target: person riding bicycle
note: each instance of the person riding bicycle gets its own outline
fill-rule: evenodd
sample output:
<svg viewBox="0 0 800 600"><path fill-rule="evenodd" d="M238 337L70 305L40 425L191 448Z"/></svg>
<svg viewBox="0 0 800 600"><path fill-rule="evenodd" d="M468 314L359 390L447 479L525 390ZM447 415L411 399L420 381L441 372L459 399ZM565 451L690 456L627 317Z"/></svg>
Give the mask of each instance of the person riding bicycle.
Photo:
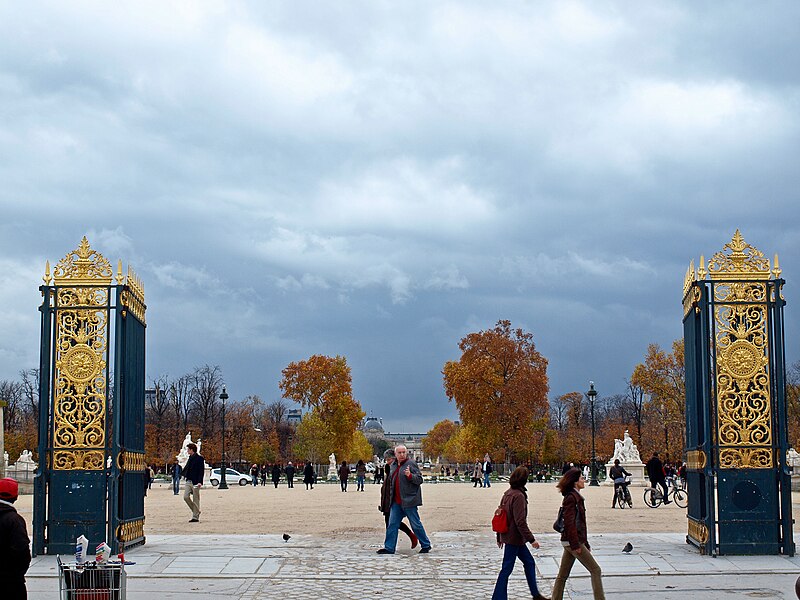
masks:
<svg viewBox="0 0 800 600"><path fill-rule="evenodd" d="M663 464L659 458L658 452L653 452L653 455L646 465L646 469L650 482L650 486L655 489L657 485L661 487L663 491L663 500L665 505L672 503L668 498L668 488L667 488Z"/></svg>
<svg viewBox="0 0 800 600"><path fill-rule="evenodd" d="M625 500L631 508L632 506L632 502L630 493L628 489L630 482L626 480L626 476L632 476L620 464L619 459L615 459L614 466L610 468L609 475L614 482L614 494L612 498L612 508L614 508L617 495L617 490L621 487L623 490Z"/></svg>

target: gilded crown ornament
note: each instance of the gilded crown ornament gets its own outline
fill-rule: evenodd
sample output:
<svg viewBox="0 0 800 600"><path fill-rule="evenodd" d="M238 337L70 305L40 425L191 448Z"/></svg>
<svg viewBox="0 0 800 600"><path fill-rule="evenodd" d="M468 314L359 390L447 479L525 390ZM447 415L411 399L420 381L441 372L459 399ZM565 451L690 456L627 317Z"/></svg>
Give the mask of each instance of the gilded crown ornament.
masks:
<svg viewBox="0 0 800 600"><path fill-rule="evenodd" d="M730 243L724 245L723 250L714 254L708 264L708 271L711 279L770 279L770 263L763 253L746 242L738 229L737 229Z"/></svg>

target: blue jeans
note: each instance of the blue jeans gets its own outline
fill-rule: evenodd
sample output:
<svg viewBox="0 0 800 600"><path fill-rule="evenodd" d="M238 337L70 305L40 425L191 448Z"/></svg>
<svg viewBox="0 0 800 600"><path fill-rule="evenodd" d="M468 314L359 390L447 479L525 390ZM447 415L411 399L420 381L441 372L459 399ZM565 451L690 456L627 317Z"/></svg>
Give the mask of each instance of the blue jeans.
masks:
<svg viewBox="0 0 800 600"><path fill-rule="evenodd" d="M535 561L526 545L518 545L505 544L503 560L501 570L498 576L494 592L492 596L492 600L508 600L507 590L509 577L513 570L517 557L521 560L531 595L535 597L539 595L536 579Z"/></svg>
<svg viewBox="0 0 800 600"><path fill-rule="evenodd" d="M364 491L365 476L358 476L356 480L357 484L357 490Z"/></svg>
<svg viewBox="0 0 800 600"><path fill-rule="evenodd" d="M412 530L417 537L422 549L431 548L431 543L424 529L419 516L417 507L411 507L403 508L400 504L394 503L392 505L385 537L384 548L394 553L396 547L399 527L403 517L407 517Z"/></svg>
<svg viewBox="0 0 800 600"><path fill-rule="evenodd" d="M175 495L179 495L180 491L180 486L181 482L180 478L174 478L174 476L172 481L173 487L174 496Z"/></svg>
<svg viewBox="0 0 800 600"><path fill-rule="evenodd" d="M491 487L489 479L490 475L488 472L484 474L484 487Z"/></svg>

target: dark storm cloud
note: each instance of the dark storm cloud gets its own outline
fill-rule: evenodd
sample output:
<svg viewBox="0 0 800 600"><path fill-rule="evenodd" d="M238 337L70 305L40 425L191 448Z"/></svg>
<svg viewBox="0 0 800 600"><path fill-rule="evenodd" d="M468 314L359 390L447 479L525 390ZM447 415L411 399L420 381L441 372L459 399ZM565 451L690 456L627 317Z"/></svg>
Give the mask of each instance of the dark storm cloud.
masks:
<svg viewBox="0 0 800 600"><path fill-rule="evenodd" d="M202 3L108 5L89 3L0 7L0 378L9 378L37 361L37 287L45 260L58 260L85 234L108 258L132 263L146 281L149 310L148 376L180 374L202 363L220 363L232 392L276 398L281 367L315 353L347 355L358 399L392 430L420 429L456 412L443 396L440 372L444 361L457 358L459 337L505 318L533 332L539 349L549 358L552 394L584 389L592 378L602 394L618 393L651 341L667 346L680 335L680 285L689 260L719 250L739 226L748 241L770 254L779 251L788 281L787 338L799 327L791 309L797 241L798 79L791 58L798 54L794 3L747 4L497 3L384 4ZM398 422L399 407L411 405L415 417Z"/></svg>

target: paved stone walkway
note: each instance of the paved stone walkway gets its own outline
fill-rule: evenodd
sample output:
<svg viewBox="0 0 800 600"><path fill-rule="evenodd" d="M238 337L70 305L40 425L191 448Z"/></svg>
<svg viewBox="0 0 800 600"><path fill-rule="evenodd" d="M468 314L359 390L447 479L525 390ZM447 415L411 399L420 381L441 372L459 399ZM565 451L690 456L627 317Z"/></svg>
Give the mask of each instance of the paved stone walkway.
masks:
<svg viewBox="0 0 800 600"><path fill-rule="evenodd" d="M381 540L350 535L331 540L298 534L285 543L278 535L240 535L148 536L148 544L131 551L126 558L137 563L128 567L128 600L210 600L220 598L240 598L246 600L324 598L328 600L362 600L366 598L471 600L490 598L502 557L489 532L439 532L432 535L433 551L426 556L410 550L402 536L396 555L382 556L375 554ZM685 542L682 534L604 534L591 536L596 558L602 568L607 598L702 599L761 598L794 599L794 581L800 573L800 557L703 557ZM30 600L57 599L58 581L55 557L43 556L35 558L27 578ZM556 534L540 536L541 549L535 552L540 589L549 596L562 551ZM565 597L573 599L592 598L588 573L576 563ZM517 565L509 583L510 598L529 598L521 565ZM634 550L629 556L620 552L627 540L633 542Z"/></svg>

